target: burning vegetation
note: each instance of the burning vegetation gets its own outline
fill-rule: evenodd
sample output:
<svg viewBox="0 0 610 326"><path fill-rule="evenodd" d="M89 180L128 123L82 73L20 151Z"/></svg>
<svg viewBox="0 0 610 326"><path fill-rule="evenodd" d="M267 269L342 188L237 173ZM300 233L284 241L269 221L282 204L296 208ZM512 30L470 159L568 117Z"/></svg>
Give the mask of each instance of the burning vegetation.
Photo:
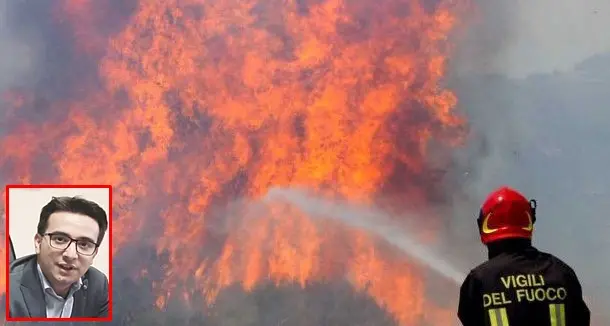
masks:
<svg viewBox="0 0 610 326"><path fill-rule="evenodd" d="M314 217L289 204L259 201L273 187L302 187L330 200L337 198L361 204L375 204L396 212L431 206L443 198L441 163L429 164L429 143L450 147L461 143L466 123L455 109L458 98L441 84L452 48L451 35L459 25L466 1L385 0L381 1L301 0L188 0L140 1L58 0L43 4L24 1L10 5L16 17L38 24L47 49L38 80L25 86L2 91L0 172L5 183L106 183L114 186L114 217L113 232L115 320L128 324L183 323L205 321L217 325L450 325L455 318L453 302L442 304L427 297L425 274L410 258L361 230L353 229L320 216ZM424 223L434 223L436 217L430 216ZM164 316L150 318L152 310Z"/></svg>

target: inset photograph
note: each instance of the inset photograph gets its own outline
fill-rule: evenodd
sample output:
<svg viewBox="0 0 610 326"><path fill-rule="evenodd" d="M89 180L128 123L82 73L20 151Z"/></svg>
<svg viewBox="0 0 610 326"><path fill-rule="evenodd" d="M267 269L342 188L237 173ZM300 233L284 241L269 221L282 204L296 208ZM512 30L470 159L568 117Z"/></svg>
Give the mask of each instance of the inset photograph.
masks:
<svg viewBox="0 0 610 326"><path fill-rule="evenodd" d="M112 288L111 279L111 209L112 187L105 185L8 185L6 189L6 229L8 233L6 240L7 255L6 259L10 264L7 282L7 321L41 321L58 320L81 321L111 321Z"/></svg>

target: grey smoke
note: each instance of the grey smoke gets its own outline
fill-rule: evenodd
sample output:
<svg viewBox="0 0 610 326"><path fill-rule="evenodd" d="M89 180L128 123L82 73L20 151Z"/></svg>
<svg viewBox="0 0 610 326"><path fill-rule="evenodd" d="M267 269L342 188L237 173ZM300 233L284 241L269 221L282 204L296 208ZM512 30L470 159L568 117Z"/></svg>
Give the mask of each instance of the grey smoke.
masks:
<svg viewBox="0 0 610 326"><path fill-rule="evenodd" d="M0 80L0 92L11 87L26 85L32 81L40 62L40 57L43 52L38 38L35 33L28 30L27 26L14 24L11 20L17 19L12 11L10 11L10 7L15 2L8 0L0 0Z"/></svg>
<svg viewBox="0 0 610 326"><path fill-rule="evenodd" d="M497 0L475 0L478 9L482 15L482 21L468 32L468 43L462 43L462 56L453 68L463 73L495 73L514 78L524 78L537 73L568 72L573 70L574 66L593 55L610 51L610 37L607 32L610 26L610 2L603 0L585 0L579 1L561 0L511 1Z"/></svg>
<svg viewBox="0 0 610 326"><path fill-rule="evenodd" d="M610 261L608 257L610 250L608 212L610 208L610 175L606 172L610 159L610 109L610 34L610 2L603 0L572 1L566 0L547 0L511 2L497 0L481 3L485 16L490 18L472 30L454 61L454 74L450 83L460 97L460 109L467 114L471 130L468 148L455 154L460 168L456 170L454 184L459 185L453 212L469 212L473 216L487 192L500 185L506 184L519 188L528 196L538 199L539 215L534 243L541 249L554 253L574 267L582 282L585 294L592 307L594 317L605 325L610 319L610 314L605 308L610 306ZM474 245L479 240L464 231L472 228L472 219L456 213L452 222L455 226L454 236ZM496 21L490 19L499 15L503 18Z"/></svg>

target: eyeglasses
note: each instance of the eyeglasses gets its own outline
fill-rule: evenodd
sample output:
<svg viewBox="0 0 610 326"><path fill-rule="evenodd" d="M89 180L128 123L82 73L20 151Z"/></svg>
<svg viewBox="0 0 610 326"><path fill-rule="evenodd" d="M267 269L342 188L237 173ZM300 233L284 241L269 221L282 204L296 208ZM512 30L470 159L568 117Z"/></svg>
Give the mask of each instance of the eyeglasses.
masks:
<svg viewBox="0 0 610 326"><path fill-rule="evenodd" d="M49 236L49 242L50 246L56 249L61 250L66 250L74 241L76 244L76 251L80 254L87 256L90 256L96 253L99 245L89 240L78 239L73 239L63 234L51 233L47 233L43 236Z"/></svg>

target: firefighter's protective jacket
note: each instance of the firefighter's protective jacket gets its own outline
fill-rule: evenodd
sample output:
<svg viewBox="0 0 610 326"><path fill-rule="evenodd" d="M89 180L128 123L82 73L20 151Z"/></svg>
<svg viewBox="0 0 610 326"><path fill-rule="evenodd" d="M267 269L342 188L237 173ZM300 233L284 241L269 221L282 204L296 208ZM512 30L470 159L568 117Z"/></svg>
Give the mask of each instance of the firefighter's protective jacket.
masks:
<svg viewBox="0 0 610 326"><path fill-rule="evenodd" d="M470 271L461 287L458 310L458 317L464 326L590 326L590 311L583 299L581 286L576 274L571 267L556 257L530 246L522 250L501 253Z"/></svg>

